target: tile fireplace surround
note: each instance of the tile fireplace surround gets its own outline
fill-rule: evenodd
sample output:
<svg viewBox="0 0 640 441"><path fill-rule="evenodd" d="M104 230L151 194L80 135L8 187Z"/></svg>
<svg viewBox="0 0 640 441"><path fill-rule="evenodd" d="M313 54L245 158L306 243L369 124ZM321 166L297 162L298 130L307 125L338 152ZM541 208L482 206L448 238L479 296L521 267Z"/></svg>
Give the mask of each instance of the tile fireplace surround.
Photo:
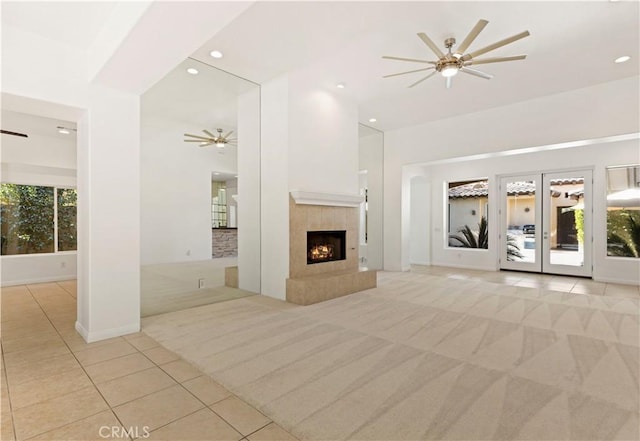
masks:
<svg viewBox="0 0 640 441"><path fill-rule="evenodd" d="M357 196L350 202L339 201L334 203L329 195L323 195L322 200L316 201L290 197L289 217L290 227L290 243L289 276L286 282L286 298L288 302L303 305L308 305L364 290L376 287L376 271L359 270L358 241L358 230L359 218ZM307 265L307 231L332 231L335 230L346 230L346 259Z"/></svg>

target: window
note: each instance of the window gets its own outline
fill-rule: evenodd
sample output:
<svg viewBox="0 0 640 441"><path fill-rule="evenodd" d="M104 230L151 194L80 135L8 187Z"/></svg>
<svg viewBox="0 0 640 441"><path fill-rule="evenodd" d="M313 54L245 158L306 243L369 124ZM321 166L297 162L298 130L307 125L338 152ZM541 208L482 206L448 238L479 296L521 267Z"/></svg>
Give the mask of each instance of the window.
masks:
<svg viewBox="0 0 640 441"><path fill-rule="evenodd" d="M640 165L607 167L607 255L612 256L636 258L640 258Z"/></svg>
<svg viewBox="0 0 640 441"><path fill-rule="evenodd" d="M218 182L214 181L212 184L212 228L227 228L227 205L226 182Z"/></svg>
<svg viewBox="0 0 640 441"><path fill-rule="evenodd" d="M448 183L448 244L452 247L477 248L488 248L488 226L487 222L488 204L488 179L479 179L464 181L452 182Z"/></svg>
<svg viewBox="0 0 640 441"><path fill-rule="evenodd" d="M77 250L77 191L74 189L67 189L57 188L57 211L58 251L66 251Z"/></svg>
<svg viewBox="0 0 640 441"><path fill-rule="evenodd" d="M75 189L60 189L52 187L24 185L1 183L0 188L0 209L1 255L7 255L49 253L60 251L76 250L77 246L76 211L77 194Z"/></svg>

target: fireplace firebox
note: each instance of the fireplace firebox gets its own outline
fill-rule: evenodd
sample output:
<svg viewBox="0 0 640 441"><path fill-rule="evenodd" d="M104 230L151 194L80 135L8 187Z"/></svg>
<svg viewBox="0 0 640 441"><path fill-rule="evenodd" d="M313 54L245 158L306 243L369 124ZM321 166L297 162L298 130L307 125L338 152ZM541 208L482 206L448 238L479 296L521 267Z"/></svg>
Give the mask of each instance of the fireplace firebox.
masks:
<svg viewBox="0 0 640 441"><path fill-rule="evenodd" d="M313 264L332 261L342 260L346 260L346 230L339 231L307 231L307 264Z"/></svg>

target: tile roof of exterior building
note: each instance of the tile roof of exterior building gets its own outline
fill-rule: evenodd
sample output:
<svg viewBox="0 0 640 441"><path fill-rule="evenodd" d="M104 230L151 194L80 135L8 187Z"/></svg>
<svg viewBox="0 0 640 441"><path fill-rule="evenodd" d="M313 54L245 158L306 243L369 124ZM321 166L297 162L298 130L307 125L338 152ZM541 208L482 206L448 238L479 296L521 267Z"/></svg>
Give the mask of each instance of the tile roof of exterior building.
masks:
<svg viewBox="0 0 640 441"><path fill-rule="evenodd" d="M488 197L488 181L478 181L450 188L449 191L449 199ZM507 184L507 195L512 196L531 195L535 195L535 183L531 181L519 181L517 182L511 182ZM551 180L550 184L555 186L580 184L584 182L584 178L569 178L565 179L559 179ZM557 197L561 194L557 191L552 191L552 196ZM573 192L578 194L578 191Z"/></svg>

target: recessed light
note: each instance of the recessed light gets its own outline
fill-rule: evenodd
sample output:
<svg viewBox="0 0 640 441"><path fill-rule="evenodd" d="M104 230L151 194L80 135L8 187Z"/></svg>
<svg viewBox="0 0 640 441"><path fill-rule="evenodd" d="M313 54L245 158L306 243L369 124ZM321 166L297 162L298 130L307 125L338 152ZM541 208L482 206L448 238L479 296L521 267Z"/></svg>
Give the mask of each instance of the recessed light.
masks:
<svg viewBox="0 0 640 441"><path fill-rule="evenodd" d="M345 87L345 83L339 83L335 85L337 86L335 87L342 89L346 88Z"/></svg>
<svg viewBox="0 0 640 441"><path fill-rule="evenodd" d="M615 63L623 63L629 60L630 58L630 56L622 56L614 60Z"/></svg>
<svg viewBox="0 0 640 441"><path fill-rule="evenodd" d="M210 52L210 56L218 59L223 57L223 53L217 50L214 50Z"/></svg>
<svg viewBox="0 0 640 441"><path fill-rule="evenodd" d="M58 128L58 133L65 134L70 134L70 131L64 128L60 128L59 130Z"/></svg>
<svg viewBox="0 0 640 441"><path fill-rule="evenodd" d="M200 72L196 69L194 68L189 68L186 70L189 74L194 75L196 75Z"/></svg>
<svg viewBox="0 0 640 441"><path fill-rule="evenodd" d="M369 122L373 123L377 121L377 119L375 118L371 118L370 117Z"/></svg>

